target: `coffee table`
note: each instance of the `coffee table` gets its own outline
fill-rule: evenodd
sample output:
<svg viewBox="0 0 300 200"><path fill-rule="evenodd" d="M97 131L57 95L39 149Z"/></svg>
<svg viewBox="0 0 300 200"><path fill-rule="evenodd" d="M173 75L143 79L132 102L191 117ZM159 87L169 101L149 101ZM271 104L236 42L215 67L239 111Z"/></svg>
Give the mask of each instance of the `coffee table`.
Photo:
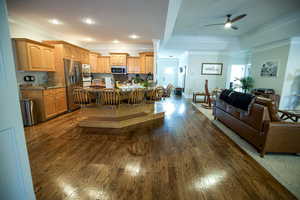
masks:
<svg viewBox="0 0 300 200"><path fill-rule="evenodd" d="M299 122L298 121L300 117L300 110L278 110L281 114L280 118L283 120L285 120L290 119L295 122Z"/></svg>

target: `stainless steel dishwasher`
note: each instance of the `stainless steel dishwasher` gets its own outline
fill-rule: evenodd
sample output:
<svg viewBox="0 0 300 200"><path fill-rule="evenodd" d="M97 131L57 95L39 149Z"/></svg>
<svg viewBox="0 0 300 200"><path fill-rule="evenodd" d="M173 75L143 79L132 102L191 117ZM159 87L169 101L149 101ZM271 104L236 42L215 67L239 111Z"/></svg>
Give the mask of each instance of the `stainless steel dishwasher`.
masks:
<svg viewBox="0 0 300 200"><path fill-rule="evenodd" d="M31 99L24 99L20 100L20 102L21 107L23 122L24 126L31 126L36 124L37 123L36 108L35 102Z"/></svg>

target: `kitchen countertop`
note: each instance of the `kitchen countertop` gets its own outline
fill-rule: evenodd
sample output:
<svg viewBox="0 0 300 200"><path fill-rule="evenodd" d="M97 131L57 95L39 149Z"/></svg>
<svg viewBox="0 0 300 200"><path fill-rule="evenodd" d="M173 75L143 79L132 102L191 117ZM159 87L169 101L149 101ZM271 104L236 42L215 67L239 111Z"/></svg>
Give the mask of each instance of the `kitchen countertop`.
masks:
<svg viewBox="0 0 300 200"><path fill-rule="evenodd" d="M55 86L22 86L21 85L20 90L43 90L52 89L61 88L65 88L65 86L57 85Z"/></svg>

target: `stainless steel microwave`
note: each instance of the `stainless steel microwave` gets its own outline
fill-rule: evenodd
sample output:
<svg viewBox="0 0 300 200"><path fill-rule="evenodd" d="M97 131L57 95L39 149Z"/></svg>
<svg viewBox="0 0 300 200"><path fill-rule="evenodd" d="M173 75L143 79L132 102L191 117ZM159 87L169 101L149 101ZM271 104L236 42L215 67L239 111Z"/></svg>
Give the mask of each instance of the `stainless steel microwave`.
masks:
<svg viewBox="0 0 300 200"><path fill-rule="evenodd" d="M112 66L111 68L111 72L114 74L126 74L127 72L127 67L125 66Z"/></svg>

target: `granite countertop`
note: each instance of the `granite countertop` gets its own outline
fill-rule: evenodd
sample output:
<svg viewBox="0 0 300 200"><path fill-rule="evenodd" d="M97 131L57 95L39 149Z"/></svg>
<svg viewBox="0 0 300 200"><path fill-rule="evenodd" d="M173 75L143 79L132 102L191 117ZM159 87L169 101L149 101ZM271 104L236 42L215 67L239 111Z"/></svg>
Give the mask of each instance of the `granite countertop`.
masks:
<svg viewBox="0 0 300 200"><path fill-rule="evenodd" d="M61 88L65 88L65 86L59 85L48 85L50 86L45 85L43 86L20 86L20 89L23 90L43 90L52 89Z"/></svg>

